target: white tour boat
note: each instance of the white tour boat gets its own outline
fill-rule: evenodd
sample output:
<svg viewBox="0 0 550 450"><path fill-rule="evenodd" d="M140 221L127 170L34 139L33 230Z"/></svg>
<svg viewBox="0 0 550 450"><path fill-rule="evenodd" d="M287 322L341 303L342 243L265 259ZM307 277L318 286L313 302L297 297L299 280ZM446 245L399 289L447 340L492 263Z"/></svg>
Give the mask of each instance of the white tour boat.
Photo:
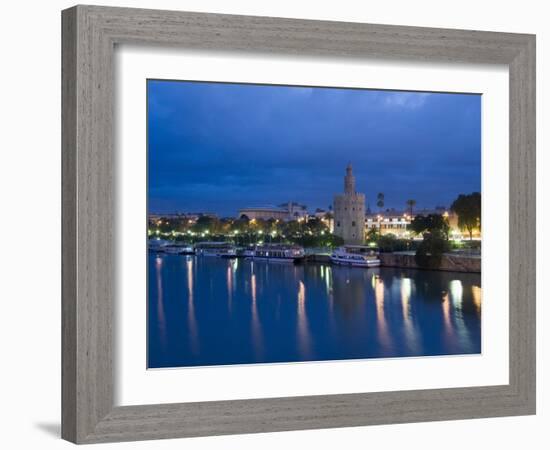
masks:
<svg viewBox="0 0 550 450"><path fill-rule="evenodd" d="M334 250L330 257L333 264L363 267L380 267L380 260L376 251L368 246L358 245L345 245Z"/></svg>
<svg viewBox="0 0 550 450"><path fill-rule="evenodd" d="M237 254L236 248L231 243L225 242L200 242L195 245L195 254L202 256L212 256L226 258L235 258Z"/></svg>
<svg viewBox="0 0 550 450"><path fill-rule="evenodd" d="M305 254L303 247L294 245L278 244L263 244L255 247L251 255L246 257L250 257L256 260L263 260L277 262L298 262L304 258Z"/></svg>

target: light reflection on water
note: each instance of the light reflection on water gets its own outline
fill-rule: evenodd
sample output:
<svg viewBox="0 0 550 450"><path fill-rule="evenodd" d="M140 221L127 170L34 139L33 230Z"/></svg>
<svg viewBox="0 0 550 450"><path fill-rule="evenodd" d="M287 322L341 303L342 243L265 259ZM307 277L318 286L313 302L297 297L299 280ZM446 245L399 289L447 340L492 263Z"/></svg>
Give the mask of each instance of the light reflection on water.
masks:
<svg viewBox="0 0 550 450"><path fill-rule="evenodd" d="M474 306L475 306L477 315L480 316L481 314L481 287L474 285L472 287L472 294Z"/></svg>
<svg viewBox="0 0 550 450"><path fill-rule="evenodd" d="M454 318L454 325L459 341L460 339L459 348L462 344L465 346L469 346L470 335L465 323L462 309L463 301L463 286L461 280L452 280L449 285L452 302L455 311Z"/></svg>
<svg viewBox="0 0 550 450"><path fill-rule="evenodd" d="M192 354L198 354L199 349L198 336L197 323L195 315L194 296L194 285L193 262L193 258L188 258L186 261L187 285L187 301L188 323L188 328L191 345Z"/></svg>
<svg viewBox="0 0 550 450"><path fill-rule="evenodd" d="M251 296L252 300L251 305L251 312L252 318L251 322L252 336L252 341L254 346L257 359L261 359L261 356L263 348L263 339L260 320L259 318L257 304L257 295L256 276L253 272L251 275Z"/></svg>
<svg viewBox="0 0 550 450"><path fill-rule="evenodd" d="M386 321L384 300L385 290L383 281L379 277L375 277L375 287L374 289L376 305L376 313L378 328L378 336L382 351L385 353L389 353L391 349L391 338L389 334L387 322Z"/></svg>
<svg viewBox="0 0 550 450"><path fill-rule="evenodd" d="M163 261L161 257L157 257L155 260L155 268L157 288L157 321L158 327L159 337L163 344L166 344L166 323L164 309L163 297L162 274L162 265Z"/></svg>
<svg viewBox="0 0 550 450"><path fill-rule="evenodd" d="M305 304L306 298L305 286L303 282L299 281L297 300L297 318L298 316L297 324L298 344L300 349L300 353L305 361L306 360L310 359L311 346L310 339L309 328Z"/></svg>
<svg viewBox="0 0 550 450"><path fill-rule="evenodd" d="M481 312L482 294L480 275L385 268L370 269L341 267L322 264L295 265L189 256L167 255L157 256L150 254L149 275L157 282L149 284L148 344L149 367L165 367L345 359L479 353L481 345Z"/></svg>
<svg viewBox="0 0 550 450"><path fill-rule="evenodd" d="M419 352L418 343L418 337L411 312L411 307L410 303L412 292L412 279L408 278L401 278L401 287L400 291L403 319L403 324L405 337L405 341L410 351L414 354Z"/></svg>

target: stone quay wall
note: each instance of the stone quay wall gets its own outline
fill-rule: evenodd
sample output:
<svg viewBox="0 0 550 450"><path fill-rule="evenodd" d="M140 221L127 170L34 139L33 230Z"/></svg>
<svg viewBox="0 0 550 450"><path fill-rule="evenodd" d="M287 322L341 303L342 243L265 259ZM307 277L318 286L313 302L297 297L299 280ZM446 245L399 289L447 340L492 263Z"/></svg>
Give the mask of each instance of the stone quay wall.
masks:
<svg viewBox="0 0 550 450"><path fill-rule="evenodd" d="M442 256L441 265L438 270L446 271L461 272L481 273L481 258L473 256L446 254ZM418 269L422 269L417 266L414 254L406 253L381 253L380 255L381 265L385 267L392 267Z"/></svg>

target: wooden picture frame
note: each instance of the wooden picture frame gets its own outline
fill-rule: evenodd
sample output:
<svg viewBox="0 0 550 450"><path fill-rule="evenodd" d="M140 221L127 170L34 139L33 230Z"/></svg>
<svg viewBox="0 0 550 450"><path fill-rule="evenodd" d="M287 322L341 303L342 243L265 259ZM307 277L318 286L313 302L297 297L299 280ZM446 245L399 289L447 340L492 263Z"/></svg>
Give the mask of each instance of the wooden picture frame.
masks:
<svg viewBox="0 0 550 450"><path fill-rule="evenodd" d="M62 438L77 443L87 443L278 431L531 414L535 413L535 41L534 35L256 17L89 6L76 6L62 12L62 226ZM114 81L113 52L116 44L149 44L206 50L220 50L356 58L377 57L429 61L444 61L507 65L509 69L510 176L509 385L404 391L114 407L113 385L114 241L114 144L113 115Z"/></svg>

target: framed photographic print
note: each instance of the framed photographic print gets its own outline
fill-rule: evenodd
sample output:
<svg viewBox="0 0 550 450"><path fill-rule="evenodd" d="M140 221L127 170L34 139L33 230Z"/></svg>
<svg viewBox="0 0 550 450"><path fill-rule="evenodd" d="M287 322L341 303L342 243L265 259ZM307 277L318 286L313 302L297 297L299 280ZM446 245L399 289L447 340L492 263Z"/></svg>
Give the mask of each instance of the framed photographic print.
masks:
<svg viewBox="0 0 550 450"><path fill-rule="evenodd" d="M530 414L535 413L535 37L530 35L87 6L77 6L63 12L63 438L81 443L245 433Z"/></svg>

